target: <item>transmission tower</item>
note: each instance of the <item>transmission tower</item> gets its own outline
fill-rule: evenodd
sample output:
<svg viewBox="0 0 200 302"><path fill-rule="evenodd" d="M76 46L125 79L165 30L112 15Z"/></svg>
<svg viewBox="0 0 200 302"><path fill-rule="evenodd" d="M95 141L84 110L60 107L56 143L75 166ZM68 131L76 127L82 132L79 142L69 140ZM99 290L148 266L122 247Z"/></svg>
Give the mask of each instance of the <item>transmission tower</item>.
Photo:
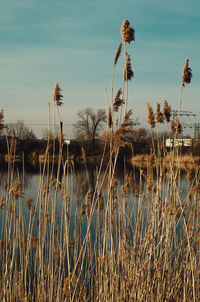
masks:
<svg viewBox="0 0 200 302"><path fill-rule="evenodd" d="M182 116L189 117L195 117L198 115L190 111L185 111L173 110L171 111L172 117L174 120L177 116L184 117ZM187 128L194 129L194 138L197 138L199 133L200 133L200 123L186 123L182 122L181 125L182 123L183 128Z"/></svg>
<svg viewBox="0 0 200 302"><path fill-rule="evenodd" d="M176 118L174 117L180 116L194 117L198 116L190 111L186 111L172 110L171 113L174 120Z"/></svg>
<svg viewBox="0 0 200 302"><path fill-rule="evenodd" d="M200 133L200 123L188 123L190 124L186 123L182 123L183 127L184 128L188 128L192 129L193 127L194 131L194 138L197 138Z"/></svg>

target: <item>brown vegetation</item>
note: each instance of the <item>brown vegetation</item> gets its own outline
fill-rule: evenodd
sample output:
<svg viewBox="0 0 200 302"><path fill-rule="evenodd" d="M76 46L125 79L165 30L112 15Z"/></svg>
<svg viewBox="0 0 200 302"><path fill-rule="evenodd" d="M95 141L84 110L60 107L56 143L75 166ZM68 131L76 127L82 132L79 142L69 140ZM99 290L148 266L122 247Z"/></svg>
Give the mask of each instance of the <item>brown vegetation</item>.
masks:
<svg viewBox="0 0 200 302"><path fill-rule="evenodd" d="M152 130L159 123L170 121L171 108L165 100L162 113L157 104L156 121L152 106L148 105L148 122L150 126L151 149L148 156L141 156L146 166L132 167L128 170L125 160L123 167L123 182L120 181L116 167L121 150L128 148L132 157L135 147L133 141L143 142L150 135L143 129L137 131L133 129L132 109L128 109L128 77L131 78L131 73L127 69L122 89L117 99L108 101L108 127L104 137L100 164L95 166L95 170L89 171L86 151L83 145L81 149L85 172L75 174L75 167L67 145L65 155L63 140L50 142L49 138L45 143L41 161L37 197L34 199L26 196L23 163L21 176L14 160L18 146L14 139L8 141L8 167L6 179L2 184L0 200L0 297L2 301L117 301L200 301L200 259L199 248L200 236L199 232L200 226L200 170L193 157L189 157L184 161L178 148L173 148L168 156L161 139ZM94 112L89 109L80 113L77 128L85 133L93 144L96 139L100 123L107 120L105 110ZM129 20L125 20L122 25L121 32L124 43L125 67L128 69L126 47L134 38L134 31L130 26ZM60 87L56 84L53 97L57 107L63 104ZM186 184L181 182L181 165L185 166ZM178 135L180 127L177 119L175 135ZM88 119L91 119L93 127L89 125ZM58 118L60 122L60 114L58 109Z"/></svg>

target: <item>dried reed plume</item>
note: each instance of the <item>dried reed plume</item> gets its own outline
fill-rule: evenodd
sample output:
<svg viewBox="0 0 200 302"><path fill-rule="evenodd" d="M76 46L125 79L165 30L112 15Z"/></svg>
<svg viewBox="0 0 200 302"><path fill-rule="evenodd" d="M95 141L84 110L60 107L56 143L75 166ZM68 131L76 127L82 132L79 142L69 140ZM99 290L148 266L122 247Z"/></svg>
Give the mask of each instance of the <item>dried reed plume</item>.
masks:
<svg viewBox="0 0 200 302"><path fill-rule="evenodd" d="M176 117L176 122L175 124L174 120L170 120L170 126L172 133L174 133L181 134L183 130L182 131L182 126L179 121L178 117Z"/></svg>
<svg viewBox="0 0 200 302"><path fill-rule="evenodd" d="M18 281L18 291L19 301L21 302L25 302L26 300L26 295L24 287L23 274L24 273L20 273Z"/></svg>
<svg viewBox="0 0 200 302"><path fill-rule="evenodd" d="M86 207L85 203L83 203L80 209L80 215L81 217L85 215L86 213Z"/></svg>
<svg viewBox="0 0 200 302"><path fill-rule="evenodd" d="M131 27L130 26L130 22L126 19L125 19L122 24L121 28L120 32L121 31L122 38L125 44L130 44L130 42L135 40L135 30Z"/></svg>
<svg viewBox="0 0 200 302"><path fill-rule="evenodd" d="M130 137L133 133L133 129L129 126L131 126L133 125L133 121L130 118L132 114L132 109L130 109L126 114L124 118L124 120L122 124L121 124L119 129L115 132L114 136L113 151L115 152L121 147L123 147L130 143Z"/></svg>
<svg viewBox="0 0 200 302"><path fill-rule="evenodd" d="M15 180L10 190L10 192L12 192L13 199L17 199L24 196L24 192L22 191L22 187L23 187L19 179L18 179L16 180Z"/></svg>
<svg viewBox="0 0 200 302"><path fill-rule="evenodd" d="M191 194L195 194L196 192L200 192L200 182L199 182L193 187L192 187L189 193L191 196Z"/></svg>
<svg viewBox="0 0 200 302"><path fill-rule="evenodd" d="M124 77L124 81L125 81L132 80L130 79L134 76L134 72L132 71L131 64L130 53L129 55L126 51L126 63L123 71Z"/></svg>
<svg viewBox="0 0 200 302"><path fill-rule="evenodd" d="M63 292L66 297L66 299L69 299L70 297L70 274L67 278L66 277L64 281Z"/></svg>
<svg viewBox="0 0 200 302"><path fill-rule="evenodd" d="M35 217L37 213L35 205L32 205L31 212L31 216L34 217Z"/></svg>
<svg viewBox="0 0 200 302"><path fill-rule="evenodd" d="M118 179L114 177L111 184L111 190L115 192L116 193L117 192L117 188L119 183L119 180ZM108 178L107 186L107 190L109 190L110 186L110 179Z"/></svg>
<svg viewBox="0 0 200 302"><path fill-rule="evenodd" d="M163 110L162 111L163 115L167 122L170 122L171 112L171 107L168 103L167 100L164 100Z"/></svg>
<svg viewBox="0 0 200 302"><path fill-rule="evenodd" d="M30 243L31 249L33 249L37 247L39 241L35 232L32 236L31 234L31 238Z"/></svg>
<svg viewBox="0 0 200 302"><path fill-rule="evenodd" d="M10 144L10 151L9 156L10 154L10 160L12 160L16 150L16 141L14 137L15 136L12 136Z"/></svg>
<svg viewBox="0 0 200 302"><path fill-rule="evenodd" d="M1 195L3 196L0 198L0 210L3 209L4 209L5 203L5 195Z"/></svg>
<svg viewBox="0 0 200 302"><path fill-rule="evenodd" d="M176 125L174 121L175 120L170 120L170 126L172 133L175 133L176 131Z"/></svg>
<svg viewBox="0 0 200 302"><path fill-rule="evenodd" d="M113 122L111 108L111 106L109 106L108 109L108 128L112 128Z"/></svg>
<svg viewBox="0 0 200 302"><path fill-rule="evenodd" d="M182 125L181 125L178 117L176 117L176 130L178 134L181 134L183 130L182 129Z"/></svg>
<svg viewBox="0 0 200 302"><path fill-rule="evenodd" d="M91 205L92 203L92 189L89 189L86 194L85 197L85 204L87 205Z"/></svg>
<svg viewBox="0 0 200 302"><path fill-rule="evenodd" d="M183 83L183 87L185 87L185 84L189 84L191 81L192 75L192 71L188 64L189 63L189 59L187 58L186 57L186 62L184 68L183 67L182 77Z"/></svg>
<svg viewBox="0 0 200 302"><path fill-rule="evenodd" d="M57 106L61 106L63 104L62 100L63 96L61 93L62 90L61 89L59 85L57 84L59 83L56 83L54 89L53 95L53 99L55 102Z"/></svg>
<svg viewBox="0 0 200 302"><path fill-rule="evenodd" d="M24 249L26 245L27 241L26 243L24 232L22 232L19 236L20 249L21 248L23 248Z"/></svg>
<svg viewBox="0 0 200 302"><path fill-rule="evenodd" d="M4 111L2 110L0 110L0 131L5 127L4 124Z"/></svg>
<svg viewBox="0 0 200 302"><path fill-rule="evenodd" d="M155 113L154 115L153 110L149 103L147 103L148 117L147 121L151 128L154 128L155 126Z"/></svg>
<svg viewBox="0 0 200 302"><path fill-rule="evenodd" d="M153 172L151 171L152 172L148 172L147 179L147 192L150 193L153 189Z"/></svg>
<svg viewBox="0 0 200 302"><path fill-rule="evenodd" d="M114 100L113 107L114 107L114 111L118 112L119 107L123 104L124 104L124 101L120 98L122 91L120 87L117 92L116 96Z"/></svg>
<svg viewBox="0 0 200 302"><path fill-rule="evenodd" d="M32 206L33 200L30 198L28 198L27 201L27 208L30 210Z"/></svg>
<svg viewBox="0 0 200 302"><path fill-rule="evenodd" d="M127 194L128 184L124 184L126 185L122 185L121 188L122 197L125 197L123 198L127 197Z"/></svg>
<svg viewBox="0 0 200 302"><path fill-rule="evenodd" d="M163 114L160 110L160 103L156 103L156 116L155 117L156 123L163 123L164 122L164 118Z"/></svg>
<svg viewBox="0 0 200 302"><path fill-rule="evenodd" d="M122 42L120 42L117 49L114 59L114 65L118 64L117 63L122 50Z"/></svg>

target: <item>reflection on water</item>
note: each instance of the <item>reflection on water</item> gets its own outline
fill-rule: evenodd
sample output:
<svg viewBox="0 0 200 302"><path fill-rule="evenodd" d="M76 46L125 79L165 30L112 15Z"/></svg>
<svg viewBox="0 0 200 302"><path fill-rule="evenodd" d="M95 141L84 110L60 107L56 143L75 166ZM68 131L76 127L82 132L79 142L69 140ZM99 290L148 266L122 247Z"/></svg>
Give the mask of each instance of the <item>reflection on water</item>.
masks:
<svg viewBox="0 0 200 302"><path fill-rule="evenodd" d="M63 209L63 202L67 202L69 209L68 209L71 219L70 223L73 229L74 222L73 219L76 215L76 211L81 211L85 214L87 205L85 207L87 192L91 200L97 193L96 183L98 182L101 191L102 207L108 196L107 197L108 183L108 173L104 168L99 175L99 166L86 168L82 166L75 167L71 165L66 172L62 170L58 176L56 166L52 171L50 168L48 176L42 167L33 170L29 165L24 171L20 166L15 168L12 176L8 174L6 166L1 168L0 173L0 184L1 196L5 196L9 182L10 188L7 194L11 197L14 189L12 187L15 183L17 178L20 182L20 186L21 194L17 200L16 206L16 210L22 213L27 226L31 215L35 217L34 222L34 230L36 231L40 214L43 210L50 221L52 214L52 204L55 202L56 209L55 216L59 226ZM149 186L146 172L136 167L127 165L126 167L117 167L113 183L116 182L113 192L116 196L116 203L125 201L125 205L126 211L132 225L137 217L138 201L142 199L142 206L145 212L151 207L152 199L152 191L158 186L156 176L156 172ZM189 188L188 182L186 178L186 174L181 173L178 184L180 196L183 200L187 196ZM172 183L168 182L169 175L166 173L161 185L164 195L166 190L171 190ZM13 198L7 198L11 201L8 205L11 209ZM0 216L2 222L3 211L1 211ZM6 207L0 206L2 210ZM45 205L45 209L41 208Z"/></svg>
<svg viewBox="0 0 200 302"><path fill-rule="evenodd" d="M163 169L143 169L126 164L122 167L117 167L114 176L110 177L109 172L105 167L99 172L99 166L87 167L75 166L71 163L63 166L59 173L56 166L31 170L29 166L23 169L18 165L8 171L2 167L0 171L0 264L2 268L0 274L6 280L8 273L12 283L12 289L16 272L22 272L25 284L25 288L35 295L32 301L37 301L38 288L42 282L49 300L54 301L51 290L63 292L64 285L71 277L70 290L79 297L75 284L85 284L83 292L89 295L99 290L100 286L104 287L104 279L108 278L107 288L112 282L120 288L125 280L125 275L130 276L133 271L137 271L139 278L138 285L142 277L145 283L147 271L150 277L148 282L159 277L156 272L157 266L164 268L163 275L167 272L165 265L171 266L168 271L174 272L174 265L184 271L187 264L183 259L190 243L188 236L194 239L192 248L195 256L195 263L199 262L197 250L198 246L197 227L199 223L199 213L198 196L195 191L191 194L191 187L195 189L194 178L188 181L186 173L178 171L177 175ZM100 282L95 290L90 285L94 280ZM60 299L68 295L69 285ZM112 279L112 275L119 276L116 284ZM37 282L37 291L33 288ZM57 287L61 284L62 291Z"/></svg>

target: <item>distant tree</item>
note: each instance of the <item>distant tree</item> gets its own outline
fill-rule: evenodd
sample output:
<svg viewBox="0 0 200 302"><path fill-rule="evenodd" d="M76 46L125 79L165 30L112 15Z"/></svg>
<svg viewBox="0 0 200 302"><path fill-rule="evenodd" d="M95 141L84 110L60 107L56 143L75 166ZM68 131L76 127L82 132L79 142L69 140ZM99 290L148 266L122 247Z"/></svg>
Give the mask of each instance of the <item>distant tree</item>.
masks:
<svg viewBox="0 0 200 302"><path fill-rule="evenodd" d="M95 113L93 109L89 108L85 108L77 113L78 117L78 121L73 125L74 128L76 133L75 134L77 139L85 141L89 141L92 145L94 148L96 141L96 140L99 136L100 129L102 128L103 123L107 121L106 111L103 109L98 109Z"/></svg>
<svg viewBox="0 0 200 302"><path fill-rule="evenodd" d="M148 130L145 128L140 128L138 129L133 131L133 141L139 143L147 142L147 141L151 140L150 134L149 130Z"/></svg>
<svg viewBox="0 0 200 302"><path fill-rule="evenodd" d="M12 136L16 137L21 140L34 139L36 138L35 134L33 133L32 129L30 129L26 126L24 125L24 121L20 120L19 120L15 123L11 124L7 124L6 126L7 130L7 134L8 136Z"/></svg>

